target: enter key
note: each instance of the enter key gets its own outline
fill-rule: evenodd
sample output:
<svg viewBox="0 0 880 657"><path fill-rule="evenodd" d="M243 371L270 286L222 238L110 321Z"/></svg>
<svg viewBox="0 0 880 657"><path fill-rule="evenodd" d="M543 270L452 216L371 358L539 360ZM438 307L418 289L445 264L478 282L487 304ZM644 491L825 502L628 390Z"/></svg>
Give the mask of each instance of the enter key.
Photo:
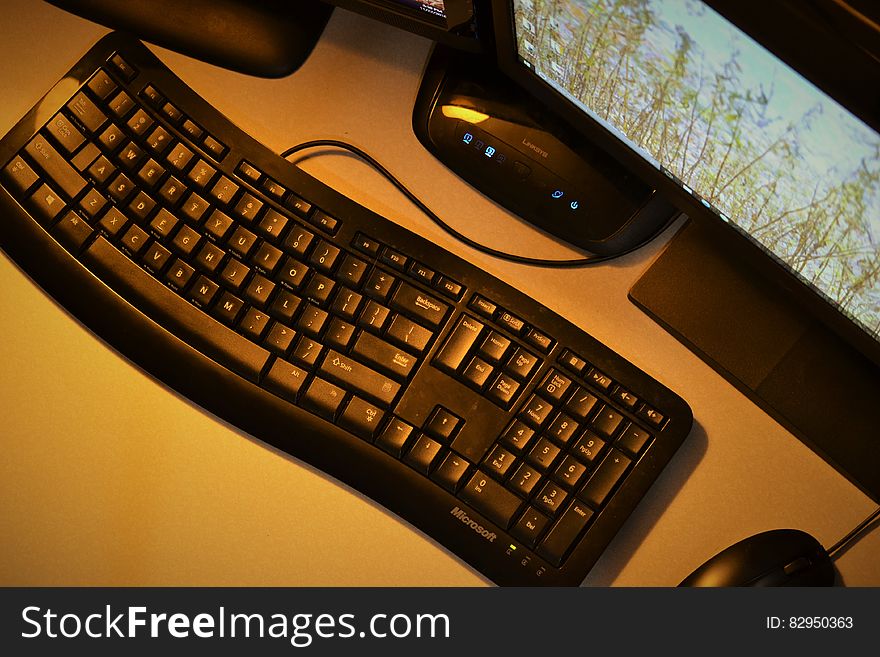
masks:
<svg viewBox="0 0 880 657"><path fill-rule="evenodd" d="M382 340L369 332L363 331L355 343L351 353L359 358L394 377L402 380L407 378L412 371L418 360L416 357Z"/></svg>

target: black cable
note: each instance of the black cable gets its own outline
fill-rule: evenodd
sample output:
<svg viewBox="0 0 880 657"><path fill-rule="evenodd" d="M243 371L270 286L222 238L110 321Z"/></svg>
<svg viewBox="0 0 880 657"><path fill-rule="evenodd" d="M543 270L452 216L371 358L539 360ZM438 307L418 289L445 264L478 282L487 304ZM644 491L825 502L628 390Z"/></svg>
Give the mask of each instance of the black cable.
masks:
<svg viewBox="0 0 880 657"><path fill-rule="evenodd" d="M480 252L515 263L550 268L569 268L594 264L608 260L622 254L610 255L600 255L594 254L581 258L565 260L558 260L535 258L504 252L475 241L455 229L444 221L429 208L389 171L374 158L356 146L339 140L322 139L304 142L289 148L281 153L281 157L287 159L292 155L303 150L319 147L334 147L348 151L356 155L375 169L402 193L431 220L442 229L463 243ZM648 242L650 238L633 248L637 248ZM675 217L673 217L663 228L667 227Z"/></svg>
<svg viewBox="0 0 880 657"><path fill-rule="evenodd" d="M843 537L837 543L827 550L829 557L834 558L835 554L852 541L874 521L880 516L880 507L879 507L856 527Z"/></svg>

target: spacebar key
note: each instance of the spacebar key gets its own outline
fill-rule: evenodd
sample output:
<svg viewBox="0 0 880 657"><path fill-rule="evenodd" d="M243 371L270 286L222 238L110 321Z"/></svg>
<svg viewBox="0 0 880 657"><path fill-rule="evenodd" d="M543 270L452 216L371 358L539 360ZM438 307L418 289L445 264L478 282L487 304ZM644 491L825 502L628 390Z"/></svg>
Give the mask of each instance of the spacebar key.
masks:
<svg viewBox="0 0 880 657"><path fill-rule="evenodd" d="M83 262L120 295L171 333L214 360L247 379L256 382L270 355L267 351L235 333L187 302L148 274L114 247L103 237L99 237L82 255Z"/></svg>

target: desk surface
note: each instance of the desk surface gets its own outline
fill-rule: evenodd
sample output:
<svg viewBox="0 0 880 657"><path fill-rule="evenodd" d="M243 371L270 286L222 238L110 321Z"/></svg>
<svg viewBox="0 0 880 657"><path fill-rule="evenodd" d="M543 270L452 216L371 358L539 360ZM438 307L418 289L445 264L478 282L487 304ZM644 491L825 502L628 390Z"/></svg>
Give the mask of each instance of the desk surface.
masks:
<svg viewBox="0 0 880 657"><path fill-rule="evenodd" d="M0 256L0 304L6 324L0 347L0 450L0 585L481 585L485 580L431 540L368 499L293 458L269 448L164 388L90 333L31 282L5 255ZM674 585L710 556L746 535L783 526L803 529L828 547L874 509L874 503L632 305L625 293L673 234L672 230L639 252L601 266L561 272L513 265L474 252L440 231L366 166L346 155L332 154L304 161L303 168L357 201L474 262L571 320L683 396L692 406L696 422L688 440L586 579L585 585ZM246 131L275 150L312 138L343 138L361 146L402 177L425 202L459 230L499 248L551 257L570 257L571 251L494 205L448 171L419 145L410 127L411 111L431 43L338 9L307 63L290 78L269 81L238 75L159 49L153 49L180 77ZM5 3L0 35L0 133L5 133L105 30L42 3ZM873 532L836 561L845 583L880 586L880 532Z"/></svg>

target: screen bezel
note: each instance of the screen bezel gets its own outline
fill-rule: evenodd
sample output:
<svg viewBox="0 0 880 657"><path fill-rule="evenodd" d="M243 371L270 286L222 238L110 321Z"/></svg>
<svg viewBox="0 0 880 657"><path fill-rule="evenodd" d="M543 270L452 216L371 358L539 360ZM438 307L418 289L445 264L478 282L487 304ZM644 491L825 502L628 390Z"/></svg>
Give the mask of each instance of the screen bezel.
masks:
<svg viewBox="0 0 880 657"><path fill-rule="evenodd" d="M880 366L880 341L839 310L819 292L811 287L735 225L726 222L650 164L598 122L591 118L520 62L517 54L512 2L508 0L491 0L497 61L501 71L537 98L574 128L603 148L666 196L693 220L707 223L713 227L719 239L729 244L742 259L743 264L756 270L771 282L777 284L811 315L821 321ZM865 121L875 129L880 122L872 112L873 120ZM716 1L709 1L709 5L714 7ZM872 73L879 79L878 71ZM831 38L826 35L825 43Z"/></svg>

